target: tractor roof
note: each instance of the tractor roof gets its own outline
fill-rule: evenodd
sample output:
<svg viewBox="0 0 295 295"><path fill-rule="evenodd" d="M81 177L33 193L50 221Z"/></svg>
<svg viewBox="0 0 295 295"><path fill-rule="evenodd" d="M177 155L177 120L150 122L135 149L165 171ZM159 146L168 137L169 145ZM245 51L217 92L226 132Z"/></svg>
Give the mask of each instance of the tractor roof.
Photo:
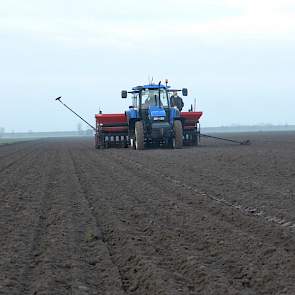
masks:
<svg viewBox="0 0 295 295"><path fill-rule="evenodd" d="M160 84L150 84L142 86L147 89L162 89L169 88L169 86L167 86Z"/></svg>
<svg viewBox="0 0 295 295"><path fill-rule="evenodd" d="M146 85L133 87L132 90L135 92L139 91L138 92L143 89L166 89L170 88L170 86L166 86L162 84L148 84Z"/></svg>

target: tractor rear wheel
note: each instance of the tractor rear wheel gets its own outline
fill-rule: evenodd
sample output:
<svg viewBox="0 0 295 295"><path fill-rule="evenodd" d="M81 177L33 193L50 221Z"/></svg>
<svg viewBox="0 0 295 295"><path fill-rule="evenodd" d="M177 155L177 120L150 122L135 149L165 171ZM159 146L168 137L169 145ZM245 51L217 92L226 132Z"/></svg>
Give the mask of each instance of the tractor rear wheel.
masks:
<svg viewBox="0 0 295 295"><path fill-rule="evenodd" d="M182 148L183 146L183 135L182 122L180 120L176 120L175 122L174 120L174 127L173 125L174 133L173 144L173 148L178 149Z"/></svg>
<svg viewBox="0 0 295 295"><path fill-rule="evenodd" d="M135 124L135 148L138 150L143 150L144 148L144 134L143 123L141 121L137 121Z"/></svg>

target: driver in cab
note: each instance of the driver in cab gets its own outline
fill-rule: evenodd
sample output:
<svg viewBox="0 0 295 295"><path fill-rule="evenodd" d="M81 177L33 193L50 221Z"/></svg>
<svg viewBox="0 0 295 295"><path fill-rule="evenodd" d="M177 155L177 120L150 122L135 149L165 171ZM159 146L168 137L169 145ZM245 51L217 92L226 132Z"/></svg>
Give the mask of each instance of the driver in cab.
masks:
<svg viewBox="0 0 295 295"><path fill-rule="evenodd" d="M156 94L154 94L150 93L146 99L144 103L144 105L147 109L150 106L158 106L158 103L160 103L160 106L162 106L162 104L161 100L159 101L159 96Z"/></svg>

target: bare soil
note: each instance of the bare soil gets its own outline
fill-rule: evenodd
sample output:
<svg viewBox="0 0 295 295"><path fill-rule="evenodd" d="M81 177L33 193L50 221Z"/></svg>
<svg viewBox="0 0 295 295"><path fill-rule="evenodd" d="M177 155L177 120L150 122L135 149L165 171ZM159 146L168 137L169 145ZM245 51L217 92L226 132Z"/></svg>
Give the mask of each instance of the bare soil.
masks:
<svg viewBox="0 0 295 295"><path fill-rule="evenodd" d="M250 294L295 294L295 133L274 133L233 134L227 136L239 139L252 139L252 146L242 146L205 139L200 147L188 147L181 150L153 149L138 151L123 149L95 150L91 139L51 139L0 146L0 294L139 294Z"/></svg>

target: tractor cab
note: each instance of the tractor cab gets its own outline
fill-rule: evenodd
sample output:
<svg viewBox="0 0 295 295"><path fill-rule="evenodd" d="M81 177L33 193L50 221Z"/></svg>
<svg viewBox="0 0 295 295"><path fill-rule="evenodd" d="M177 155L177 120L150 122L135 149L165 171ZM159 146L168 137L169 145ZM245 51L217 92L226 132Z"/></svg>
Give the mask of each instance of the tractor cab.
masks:
<svg viewBox="0 0 295 295"><path fill-rule="evenodd" d="M161 85L156 87L153 85L146 85L138 92L138 108L140 117L143 119L145 124L150 125L154 122L169 122L169 111L170 107L168 93L167 89Z"/></svg>
<svg viewBox="0 0 295 295"><path fill-rule="evenodd" d="M140 102L140 108L144 109L148 109L151 106L164 107L168 108L169 106L169 102L168 93L167 89L163 87L155 88L148 88L152 86L153 85L147 85L139 92Z"/></svg>

